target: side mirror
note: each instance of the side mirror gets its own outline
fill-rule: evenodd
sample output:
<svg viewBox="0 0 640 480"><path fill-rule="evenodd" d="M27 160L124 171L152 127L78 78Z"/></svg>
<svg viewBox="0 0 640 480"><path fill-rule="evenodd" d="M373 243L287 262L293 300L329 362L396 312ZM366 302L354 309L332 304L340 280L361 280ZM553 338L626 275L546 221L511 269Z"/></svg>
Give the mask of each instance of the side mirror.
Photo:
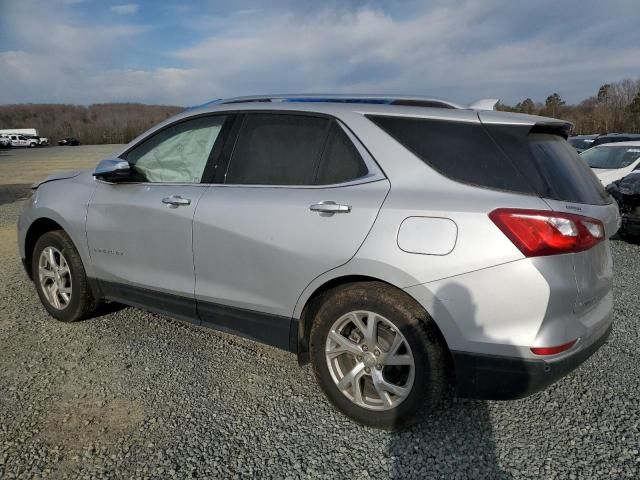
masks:
<svg viewBox="0 0 640 480"><path fill-rule="evenodd" d="M127 178L130 176L131 172L130 166L127 161L120 159L106 159L100 161L92 175L97 178L108 182L112 182Z"/></svg>

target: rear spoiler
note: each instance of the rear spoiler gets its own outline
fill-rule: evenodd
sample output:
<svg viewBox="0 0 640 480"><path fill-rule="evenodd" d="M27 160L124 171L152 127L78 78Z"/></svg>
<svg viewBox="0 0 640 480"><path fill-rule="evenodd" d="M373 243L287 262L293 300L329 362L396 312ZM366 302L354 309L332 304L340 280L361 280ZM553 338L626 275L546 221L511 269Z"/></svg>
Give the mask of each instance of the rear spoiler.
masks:
<svg viewBox="0 0 640 480"><path fill-rule="evenodd" d="M499 101L498 99L487 98L489 99L481 99L471 103L465 108L473 110L495 110L495 107Z"/></svg>

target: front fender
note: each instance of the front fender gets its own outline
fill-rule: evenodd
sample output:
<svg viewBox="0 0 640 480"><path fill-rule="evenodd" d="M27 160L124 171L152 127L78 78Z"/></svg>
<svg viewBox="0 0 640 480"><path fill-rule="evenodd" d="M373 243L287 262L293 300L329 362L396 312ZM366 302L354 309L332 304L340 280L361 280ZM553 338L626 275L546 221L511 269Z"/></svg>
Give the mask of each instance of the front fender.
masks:
<svg viewBox="0 0 640 480"><path fill-rule="evenodd" d="M45 219L55 222L68 234L82 259L87 276L91 278L93 274L91 259L86 238L86 221L88 206L94 191L95 184L89 174L87 179L87 174L61 180L52 181L40 185L26 204L18 221L18 240L20 256L24 259L28 257L26 250L27 238L32 227L41 219Z"/></svg>

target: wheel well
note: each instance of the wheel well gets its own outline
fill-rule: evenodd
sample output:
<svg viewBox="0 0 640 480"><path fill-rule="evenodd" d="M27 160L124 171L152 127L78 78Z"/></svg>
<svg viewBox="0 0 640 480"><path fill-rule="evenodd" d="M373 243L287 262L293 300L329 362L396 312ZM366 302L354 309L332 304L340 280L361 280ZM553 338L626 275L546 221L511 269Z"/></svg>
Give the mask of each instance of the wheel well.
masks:
<svg viewBox="0 0 640 480"><path fill-rule="evenodd" d="M34 222L28 229L25 240L25 266L30 279L32 276L32 270L31 265L34 247L39 238L46 233L55 230L64 230L59 224L52 220L47 218L40 218Z"/></svg>
<svg viewBox="0 0 640 480"><path fill-rule="evenodd" d="M354 275L335 278L318 287L308 299L302 311L298 327L297 349L298 361L301 366L309 362L309 341L311 328L313 321L322 303L324 294L334 288L348 284L358 282L372 282L383 283L393 288L402 292L408 299L416 304L421 310L426 311L416 300L401 289L389 283L374 277L358 275ZM440 329L434 321L435 327L440 340L447 354L447 363L446 368L450 375L453 371L451 354L446 341Z"/></svg>

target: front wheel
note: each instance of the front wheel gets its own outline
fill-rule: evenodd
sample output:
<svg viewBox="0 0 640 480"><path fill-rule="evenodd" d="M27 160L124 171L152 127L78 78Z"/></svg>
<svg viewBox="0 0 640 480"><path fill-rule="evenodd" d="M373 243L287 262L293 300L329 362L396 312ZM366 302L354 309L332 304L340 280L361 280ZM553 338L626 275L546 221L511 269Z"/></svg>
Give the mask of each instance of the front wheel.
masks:
<svg viewBox="0 0 640 480"><path fill-rule="evenodd" d="M311 332L310 351L315 376L327 396L338 409L360 423L379 428L394 429L418 420L421 414L430 409L441 399L445 384L445 352L435 325L423 309L404 293L388 285L376 282L361 282L338 288L328 293L314 321Z"/></svg>
<svg viewBox="0 0 640 480"><path fill-rule="evenodd" d="M39 238L35 245L32 257L32 277L35 283L38 295L43 305L51 316L61 321L72 322L85 318L95 310L98 304L90 288L81 258L67 234L61 230L46 233Z"/></svg>

